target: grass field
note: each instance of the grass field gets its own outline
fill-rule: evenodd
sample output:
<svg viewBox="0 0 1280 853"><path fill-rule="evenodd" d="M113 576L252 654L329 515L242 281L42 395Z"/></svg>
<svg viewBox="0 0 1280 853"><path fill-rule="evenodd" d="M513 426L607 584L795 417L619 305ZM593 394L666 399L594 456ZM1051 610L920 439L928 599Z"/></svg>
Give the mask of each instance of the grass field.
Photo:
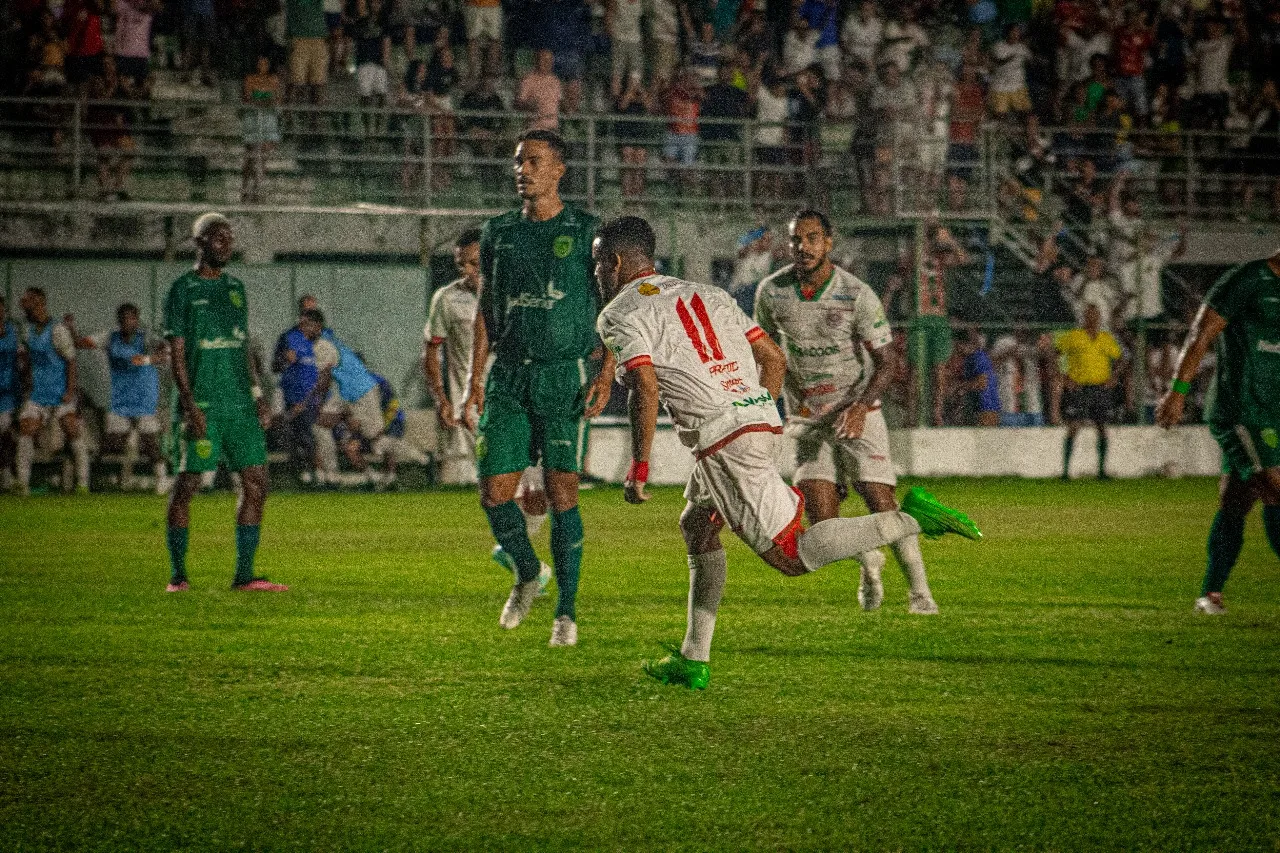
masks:
<svg viewBox="0 0 1280 853"><path fill-rule="evenodd" d="M199 498L193 512L190 594L167 596L161 498L128 496L0 500L0 848L192 849L957 849L1280 849L1280 569L1255 516L1227 596L1231 614L1217 619L1192 615L1215 490L1210 480L1060 483L950 480L927 484L983 525L987 540L925 543L940 617L908 617L904 581L890 563L882 612L859 612L853 563L786 580L733 542L708 691L662 687L641 674L638 662L683 635L687 574L675 522L682 500L674 488L636 509L611 488L582 493L588 545L579 603L580 646L548 649L552 604L541 599L526 625L507 633L496 625L510 582L488 559L490 541L473 493L272 496L258 568L294 588L285 595L231 593L232 498Z"/></svg>

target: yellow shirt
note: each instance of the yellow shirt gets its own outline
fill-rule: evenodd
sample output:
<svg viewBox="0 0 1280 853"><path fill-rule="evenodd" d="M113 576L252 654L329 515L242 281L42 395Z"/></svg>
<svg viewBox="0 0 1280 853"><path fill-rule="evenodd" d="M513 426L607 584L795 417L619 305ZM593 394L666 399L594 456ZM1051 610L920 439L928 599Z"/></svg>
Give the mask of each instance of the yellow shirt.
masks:
<svg viewBox="0 0 1280 853"><path fill-rule="evenodd" d="M1101 331L1093 338L1081 327L1064 333L1057 339L1056 347L1067 359L1067 376L1080 385L1103 385L1111 378L1113 360L1121 358L1121 350L1115 338L1106 331Z"/></svg>

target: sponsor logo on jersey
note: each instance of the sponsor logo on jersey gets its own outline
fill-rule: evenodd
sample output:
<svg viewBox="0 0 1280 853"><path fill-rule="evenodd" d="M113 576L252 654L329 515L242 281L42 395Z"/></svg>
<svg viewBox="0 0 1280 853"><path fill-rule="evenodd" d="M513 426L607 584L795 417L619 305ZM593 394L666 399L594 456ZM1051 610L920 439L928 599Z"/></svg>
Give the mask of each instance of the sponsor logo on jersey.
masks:
<svg viewBox="0 0 1280 853"><path fill-rule="evenodd" d="M721 380L722 387L726 392L737 394L746 393L750 390L745 381L738 377Z"/></svg>
<svg viewBox="0 0 1280 853"><path fill-rule="evenodd" d="M750 396L740 400L734 401L732 405L743 408L772 403L773 399L770 393L766 390L763 394L756 396Z"/></svg>
<svg viewBox="0 0 1280 853"><path fill-rule="evenodd" d="M233 290L228 292L228 297L233 306L237 308L244 308L244 300L238 291Z"/></svg>
<svg viewBox="0 0 1280 853"><path fill-rule="evenodd" d="M803 347L797 345L788 340L787 345L788 352L799 357L820 357L834 355L840 353L840 348L838 344L832 344L823 346Z"/></svg>
<svg viewBox="0 0 1280 853"><path fill-rule="evenodd" d="M652 283L644 282L637 289L638 293L644 296L653 296L661 293L661 289Z"/></svg>
<svg viewBox="0 0 1280 853"><path fill-rule="evenodd" d="M556 288L553 280L548 282L544 297L524 292L517 297L507 299L507 309L508 313L512 308L531 308L551 311L555 307L556 303L564 297L565 293Z"/></svg>
<svg viewBox="0 0 1280 853"><path fill-rule="evenodd" d="M1280 444L1280 436L1274 428L1267 427L1260 430L1260 436L1266 445L1275 450Z"/></svg>
<svg viewBox="0 0 1280 853"><path fill-rule="evenodd" d="M1261 340L1259 340L1257 346L1258 351L1260 352L1272 354L1280 354L1280 342L1276 342Z"/></svg>
<svg viewBox="0 0 1280 853"><path fill-rule="evenodd" d="M568 235L561 235L556 237L553 246L553 252L556 258L563 259L567 257L572 251L574 243L573 238Z"/></svg>
<svg viewBox="0 0 1280 853"><path fill-rule="evenodd" d="M738 371L739 366L737 361L709 365L708 370L711 375L716 375L724 373L734 373Z"/></svg>

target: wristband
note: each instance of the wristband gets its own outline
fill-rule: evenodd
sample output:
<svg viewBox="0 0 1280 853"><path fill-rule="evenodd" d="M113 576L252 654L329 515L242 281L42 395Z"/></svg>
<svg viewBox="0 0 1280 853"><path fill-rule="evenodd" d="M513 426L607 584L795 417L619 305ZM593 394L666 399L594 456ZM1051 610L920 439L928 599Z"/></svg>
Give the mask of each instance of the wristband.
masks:
<svg viewBox="0 0 1280 853"><path fill-rule="evenodd" d="M260 399L265 395L261 387L257 385L251 386L251 396L255 401Z"/></svg>
<svg viewBox="0 0 1280 853"><path fill-rule="evenodd" d="M647 482L649 475L649 463L646 461L637 461L633 459L629 465L625 480L626 483L637 485L642 485Z"/></svg>
<svg viewBox="0 0 1280 853"><path fill-rule="evenodd" d="M1184 395L1188 394L1191 389L1191 385L1187 382L1176 378L1172 381L1171 390L1172 392Z"/></svg>

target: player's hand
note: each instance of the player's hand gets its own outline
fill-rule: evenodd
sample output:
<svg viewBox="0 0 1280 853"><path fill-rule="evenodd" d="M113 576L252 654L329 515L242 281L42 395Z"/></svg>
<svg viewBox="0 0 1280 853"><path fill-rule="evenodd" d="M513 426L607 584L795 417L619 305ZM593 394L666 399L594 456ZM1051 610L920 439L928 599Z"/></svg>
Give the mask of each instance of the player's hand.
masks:
<svg viewBox="0 0 1280 853"><path fill-rule="evenodd" d="M602 372L588 388L585 404L584 417L590 419L600 414L608 404L612 389L612 377Z"/></svg>
<svg viewBox="0 0 1280 853"><path fill-rule="evenodd" d="M485 391L483 386L472 386L463 402L462 408L463 416L463 421L467 428L473 432L477 430L479 418L483 415L485 402Z"/></svg>
<svg viewBox="0 0 1280 853"><path fill-rule="evenodd" d="M649 466L647 461L637 461L633 459L629 466L624 479L624 497L627 502L633 504L641 504L647 501L649 497L644 488L649 476Z"/></svg>
<svg viewBox="0 0 1280 853"><path fill-rule="evenodd" d="M638 505L650 500L650 496L645 490L645 483L641 482L626 482L624 485L624 498L628 503Z"/></svg>
<svg viewBox="0 0 1280 853"><path fill-rule="evenodd" d="M447 400L442 400L437 407L437 415L440 426L445 429L451 429L457 426L459 420L454 414L452 403Z"/></svg>
<svg viewBox="0 0 1280 853"><path fill-rule="evenodd" d="M837 438L846 439L860 439L865 428L865 420L869 410L867 404L860 402L855 402L846 408L836 420L835 431Z"/></svg>
<svg viewBox="0 0 1280 853"><path fill-rule="evenodd" d="M256 400L257 419L261 427L265 430L270 427L272 419L270 408L265 397L261 397Z"/></svg>
<svg viewBox="0 0 1280 853"><path fill-rule="evenodd" d="M285 360L290 364L296 363L297 359L297 352L291 349L287 349L284 353Z"/></svg>
<svg viewBox="0 0 1280 853"><path fill-rule="evenodd" d="M131 364L136 367L146 366L148 360L147 356L141 355L135 355L130 360Z"/></svg>
<svg viewBox="0 0 1280 853"><path fill-rule="evenodd" d="M206 438L207 432L207 423L204 411L195 406L190 411L186 412L184 416L186 438L189 440L200 440Z"/></svg>
<svg viewBox="0 0 1280 853"><path fill-rule="evenodd" d="M1168 390L1159 402L1155 414L1155 421L1158 426L1168 429L1179 424L1183 420L1185 404L1185 395Z"/></svg>

